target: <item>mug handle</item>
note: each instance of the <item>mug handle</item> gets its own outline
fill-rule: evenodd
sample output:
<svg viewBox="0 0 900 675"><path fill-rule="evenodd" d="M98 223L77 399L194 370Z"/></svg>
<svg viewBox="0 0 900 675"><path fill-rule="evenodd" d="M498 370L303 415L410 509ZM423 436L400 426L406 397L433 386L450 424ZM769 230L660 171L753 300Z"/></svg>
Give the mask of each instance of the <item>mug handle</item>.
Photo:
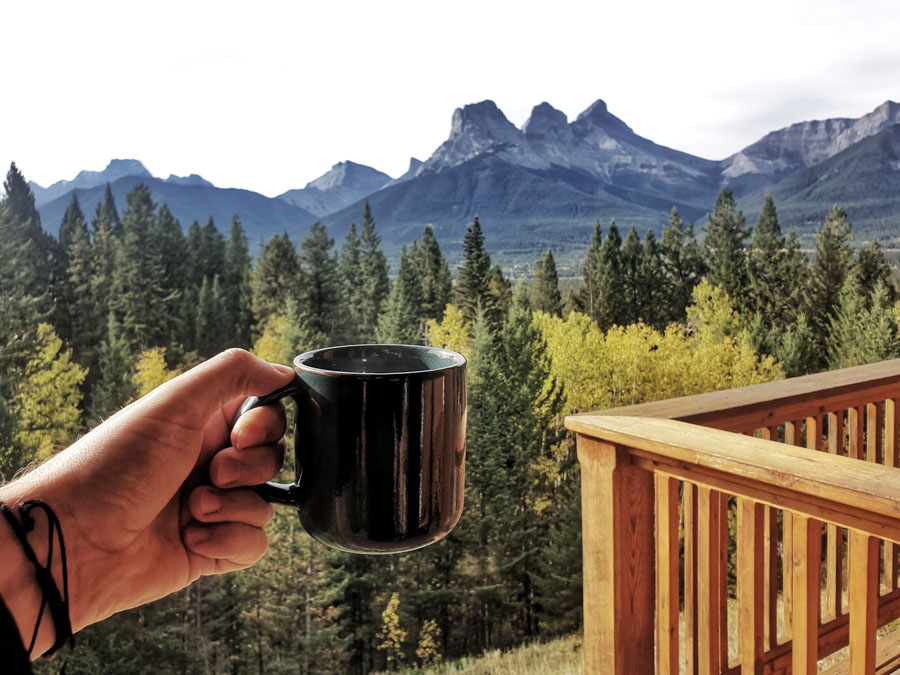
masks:
<svg viewBox="0 0 900 675"><path fill-rule="evenodd" d="M297 485L293 483L278 483L271 481L251 487L267 502L284 505L299 509L299 496L297 492ZM293 397L299 390L300 379L295 372L294 381L264 396L259 397L253 396L247 398L239 409L232 422L232 426L240 416L252 409L271 404L289 396Z"/></svg>

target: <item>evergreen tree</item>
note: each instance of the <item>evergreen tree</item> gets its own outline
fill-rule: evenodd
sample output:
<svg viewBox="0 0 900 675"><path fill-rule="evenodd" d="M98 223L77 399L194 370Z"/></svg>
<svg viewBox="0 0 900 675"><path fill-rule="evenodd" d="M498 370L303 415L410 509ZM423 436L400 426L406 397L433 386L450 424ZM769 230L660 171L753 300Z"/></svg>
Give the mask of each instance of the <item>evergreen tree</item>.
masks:
<svg viewBox="0 0 900 675"><path fill-rule="evenodd" d="M131 378L131 368L134 361L134 355L128 341L114 315L111 311L108 318L106 335L99 348L98 363L99 378L92 392L91 407L92 417L98 421L111 414L129 402L136 393Z"/></svg>
<svg viewBox="0 0 900 675"><path fill-rule="evenodd" d="M76 192L73 191L71 201L64 214L63 220L60 225L58 236L58 241L63 252L67 252L71 245L75 231L83 228L86 229L86 222Z"/></svg>
<svg viewBox="0 0 900 675"><path fill-rule="evenodd" d="M891 271L885 260L880 246L877 239L873 239L869 247L857 250L856 259L851 268L852 273L856 275L860 289L864 296L867 309L871 304L872 295L878 284L882 285L888 298L892 302L897 299L897 294L891 278Z"/></svg>
<svg viewBox="0 0 900 675"><path fill-rule="evenodd" d="M622 255L622 240L614 220L610 224L607 234L600 246L597 283L598 297L597 324L604 332L614 325L626 325L627 321L628 309L624 288L625 284Z"/></svg>
<svg viewBox="0 0 900 675"><path fill-rule="evenodd" d="M230 324L226 329L226 346L235 346L247 349L251 345L250 329L253 323L251 307L251 260L247 236L239 218L236 213L232 218L229 236L226 246L224 270L222 278L222 289L225 305L225 314Z"/></svg>
<svg viewBox="0 0 900 675"><path fill-rule="evenodd" d="M339 262L336 254L332 252L334 240L328 237L326 227L317 222L312 225L308 234L301 243L301 261L303 272L302 296L308 309L313 330L326 336L329 341L334 341L342 332L343 313L341 304L342 288Z"/></svg>
<svg viewBox="0 0 900 675"><path fill-rule="evenodd" d="M218 275L215 275L211 283L208 278L204 278L198 295L197 314L195 323L196 337L194 343L200 356L208 358L227 348L227 341L231 322L227 314L225 301Z"/></svg>
<svg viewBox="0 0 900 675"><path fill-rule="evenodd" d="M199 223L196 219L189 225L186 236L186 243L188 262L185 282L188 287L199 289L202 280L206 275L206 267L203 257L204 240L202 230Z"/></svg>
<svg viewBox="0 0 900 675"><path fill-rule="evenodd" d="M121 240L124 234L120 217L110 185L107 181L105 189L103 202L97 204L97 219L106 223L113 234Z"/></svg>
<svg viewBox="0 0 900 675"><path fill-rule="evenodd" d="M415 267L421 288L422 296L420 317L425 320L433 319L438 320L442 317L447 304L451 301L452 293L452 282L449 267L430 226L425 226L421 240L414 242L409 253L411 261Z"/></svg>
<svg viewBox="0 0 900 675"><path fill-rule="evenodd" d="M348 653L346 672L350 675L363 675L372 671L374 639L377 631L377 621L374 609L374 601L378 588L374 571L375 559L371 556L356 555L338 551L328 551L325 556L326 562L325 574L329 584L328 590L323 594L322 600L337 610L339 616L337 621L338 629L336 642Z"/></svg>
<svg viewBox="0 0 900 675"><path fill-rule="evenodd" d="M377 340L382 343L422 344L424 336L424 318L421 311L422 299L422 289L415 264L404 245L402 250L399 272L393 284L378 327Z"/></svg>
<svg viewBox="0 0 900 675"><path fill-rule="evenodd" d="M474 323L476 316L482 313L493 327L499 325L500 313L491 291L491 259L484 247L484 235L477 215L472 223L468 225L463 244L463 261L458 270L456 289L457 304L468 322Z"/></svg>
<svg viewBox="0 0 900 675"><path fill-rule="evenodd" d="M600 265L600 251L602 240L602 229L598 218L595 222L590 245L586 254L583 270L583 286L577 302L577 307L593 320L597 322L600 305L599 283Z"/></svg>
<svg viewBox="0 0 900 675"><path fill-rule="evenodd" d="M708 279L714 285L721 286L730 297L741 303L746 303L748 284L745 244L748 232L745 228L745 220L742 212L738 210L731 189L723 186L716 200L713 212L709 217L705 233L706 262L708 267Z"/></svg>
<svg viewBox="0 0 900 675"><path fill-rule="evenodd" d="M694 236L693 225L686 227L675 207L673 207L668 226L663 229L660 251L665 279L666 299L663 303L663 319L665 323L684 320L686 308L691 304L692 291L706 272L706 268L701 249Z"/></svg>
<svg viewBox="0 0 900 675"><path fill-rule="evenodd" d="M665 291L665 278L659 246L652 231L648 229L643 243L638 273L638 290L636 294L639 310L639 318L645 323L657 329L665 328L667 309L668 295Z"/></svg>
<svg viewBox="0 0 900 675"><path fill-rule="evenodd" d="M892 311L887 289L880 280L872 291L870 307L866 308L866 298L858 274L849 274L840 292L838 305L832 318L827 341L828 365L833 369L850 367L895 358L900 354L900 336Z"/></svg>
<svg viewBox="0 0 900 675"><path fill-rule="evenodd" d="M182 304L182 297L187 287L188 273L187 266L189 262L185 238L180 224L174 217L167 205L162 204L149 225L148 240L151 254L161 265L159 291L166 315L166 319L161 327L165 334L159 344L190 343L190 335L179 320L179 310Z"/></svg>
<svg viewBox="0 0 900 675"><path fill-rule="evenodd" d="M824 366L824 355L826 351L826 339L839 302L839 295L848 274L852 254L848 243L852 238L852 226L847 220L846 211L835 205L827 217L823 229L816 233L817 247L811 269L805 305L821 356L820 365Z"/></svg>
<svg viewBox="0 0 900 675"><path fill-rule="evenodd" d="M73 228L67 254L68 266L66 271L67 279L67 309L69 340L75 361L86 365L90 372L95 366L96 349L104 333L104 314L98 312L98 301L95 296L93 283L94 253L88 229L82 223L81 227Z"/></svg>
<svg viewBox="0 0 900 675"><path fill-rule="evenodd" d="M548 249L542 257L536 264L534 278L531 285L531 305L534 310L545 312L554 316L561 316L563 308L556 265L551 250Z"/></svg>
<svg viewBox="0 0 900 675"><path fill-rule="evenodd" d="M355 301L359 318L358 329L362 341L369 341L374 339L384 303L390 290L387 261L380 247L380 238L375 231L375 223L368 201L366 201L361 230L360 274L362 293Z"/></svg>
<svg viewBox="0 0 900 675"><path fill-rule="evenodd" d="M361 270L361 242L354 222L344 240L340 256L341 271L343 280L343 301L347 311L345 326L345 341L349 344L366 342L360 330L362 319L363 297L364 293Z"/></svg>
<svg viewBox="0 0 900 675"><path fill-rule="evenodd" d="M253 270L250 281L252 314L256 320L256 331L260 332L268 319L284 310L289 300L295 300L300 296L302 283L300 260L295 247L286 232L282 236L275 235L266 242L259 260Z"/></svg>
<svg viewBox="0 0 900 675"><path fill-rule="evenodd" d="M154 218L155 205L152 201L149 190L144 184L137 184L127 196L128 207L122 218L124 237L117 249L116 265L114 269L110 304L123 333L135 353L141 349L164 344L169 334L169 317L166 311L164 265L157 249L151 244L151 225Z"/></svg>
<svg viewBox="0 0 900 675"><path fill-rule="evenodd" d="M512 282L505 277L502 270L499 265L494 265L491 270L489 289L490 300L494 308L494 312L491 316L497 317L494 320L498 327L502 326L506 321L513 301L513 291Z"/></svg>
<svg viewBox="0 0 900 675"><path fill-rule="evenodd" d="M199 249L197 253L197 260L202 277L212 280L214 276L221 275L224 268L226 244L225 239L216 226L211 216L207 222L200 230L200 236Z"/></svg>
<svg viewBox="0 0 900 675"><path fill-rule="evenodd" d="M621 249L621 255L623 287L622 291L624 296L623 314L621 318L621 325L630 325L636 323L641 317L643 308L641 304L641 285L640 270L643 253L641 242L633 226L626 237Z"/></svg>

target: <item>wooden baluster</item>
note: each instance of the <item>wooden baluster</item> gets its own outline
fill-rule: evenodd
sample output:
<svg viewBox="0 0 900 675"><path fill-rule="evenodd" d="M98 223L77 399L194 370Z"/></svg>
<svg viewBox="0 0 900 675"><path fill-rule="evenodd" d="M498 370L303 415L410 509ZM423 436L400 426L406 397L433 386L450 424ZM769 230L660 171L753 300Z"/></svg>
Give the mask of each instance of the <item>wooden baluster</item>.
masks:
<svg viewBox="0 0 900 675"><path fill-rule="evenodd" d="M697 523L698 512L697 489L693 484L685 482L682 490L683 518L684 576L684 621L685 631L684 642L686 669L687 675L694 675L698 668L698 615L697 611L698 593L697 584L698 578Z"/></svg>
<svg viewBox="0 0 900 675"><path fill-rule="evenodd" d="M764 594L764 609L766 620L764 634L765 638L764 643L765 649L773 648L778 645L777 622L777 598L778 594L777 569L778 541L777 518L777 509L766 506L764 520ZM778 440L778 427L767 427L762 429L762 438L766 440Z"/></svg>
<svg viewBox="0 0 900 675"><path fill-rule="evenodd" d="M793 609L793 591L790 572L793 558L792 514L784 510L782 517L782 593L783 599L784 633L787 638L792 637ZM785 423L785 444L792 445L802 445L800 430L802 424L798 421Z"/></svg>
<svg viewBox="0 0 900 675"><path fill-rule="evenodd" d="M720 606L719 595L720 581L719 542L721 510L722 501L719 493L704 486L697 486L697 542L698 556L697 560L698 630L697 638L698 650L698 675L715 675L720 673L720 642L727 644L727 634L720 636Z"/></svg>
<svg viewBox="0 0 900 675"><path fill-rule="evenodd" d="M806 419L806 448L821 451L822 449L822 437L821 418L818 416L811 416Z"/></svg>
<svg viewBox="0 0 900 675"><path fill-rule="evenodd" d="M619 675L630 673L652 673L654 669L654 557L653 550L654 482L652 473L632 465L625 448L578 435L578 455L582 470L582 514L584 601L584 659L586 672Z"/></svg>
<svg viewBox="0 0 900 675"><path fill-rule="evenodd" d="M843 592L843 530L832 524L827 524L826 558L826 604L825 615L827 620L839 617L843 614L842 598ZM828 453L838 455L842 454L844 434L843 411L828 414Z"/></svg>
<svg viewBox="0 0 900 675"><path fill-rule="evenodd" d="M881 404L877 403L867 403L866 410L867 415L866 432L866 447L867 461L882 464L883 462L882 444L883 436L883 410Z"/></svg>
<svg viewBox="0 0 900 675"><path fill-rule="evenodd" d="M728 582L729 541L730 497L726 493L718 493L720 518L718 522L719 526L718 543L718 570L719 638L718 646L719 652L719 671L723 673L729 669L729 658L728 599L729 595Z"/></svg>
<svg viewBox="0 0 900 675"><path fill-rule="evenodd" d="M900 441L900 433L898 429L900 422L897 407L897 399L887 399L885 403L885 436L884 440L885 456L885 464L892 467L898 467L898 441ZM885 557L884 564L885 574L888 580L888 588L890 592L898 589L897 579L898 565L898 546L894 543L886 543L885 548Z"/></svg>
<svg viewBox="0 0 900 675"><path fill-rule="evenodd" d="M656 614L657 634L657 672L661 675L679 675L679 571L678 500L678 480L657 473L655 477L656 513L656 554L657 610Z"/></svg>
<svg viewBox="0 0 900 675"><path fill-rule="evenodd" d="M863 450L863 421L862 408L853 407L848 409L848 431L849 441L848 456L857 459L861 459Z"/></svg>
<svg viewBox="0 0 900 675"><path fill-rule="evenodd" d="M817 671L819 610L820 606L821 522L795 513L793 520L793 550L792 573L794 593L794 615L792 649L792 675L814 675Z"/></svg>
<svg viewBox="0 0 900 675"><path fill-rule="evenodd" d="M738 579L739 647L742 675L762 673L763 637L764 612L763 607L763 562L762 558L763 514L763 505L748 499L740 498L738 502L738 560L737 575Z"/></svg>
<svg viewBox="0 0 900 675"><path fill-rule="evenodd" d="M850 584L849 669L850 675L873 675L875 671L875 661L879 587L878 564L879 540L866 534L851 530L849 547L850 553L849 586Z"/></svg>

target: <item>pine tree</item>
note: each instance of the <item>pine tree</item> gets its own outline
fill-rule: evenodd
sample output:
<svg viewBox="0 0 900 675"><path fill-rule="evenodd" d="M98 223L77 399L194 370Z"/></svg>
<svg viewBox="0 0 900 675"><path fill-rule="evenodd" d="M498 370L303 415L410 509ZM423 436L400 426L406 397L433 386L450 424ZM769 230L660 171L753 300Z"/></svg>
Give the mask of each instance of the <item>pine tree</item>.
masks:
<svg viewBox="0 0 900 675"><path fill-rule="evenodd" d="M478 315L483 315L493 329L498 331L502 323L502 310L498 305L496 295L491 292L492 269L490 257L484 247L484 235L477 215L472 223L468 225L463 244L463 261L457 272L456 302L468 322L473 323Z"/></svg>
<svg viewBox="0 0 900 675"><path fill-rule="evenodd" d="M563 308L556 265L551 250L548 249L536 265L534 277L531 286L531 306L534 310L545 312L553 316L561 316Z"/></svg>
<svg viewBox="0 0 900 675"><path fill-rule="evenodd" d="M159 208L149 227L148 234L150 253L161 264L159 292L166 316L160 327L165 332L160 344L190 343L187 331L190 327L183 326L179 320L179 310L182 305L182 297L187 287L189 274L187 268L189 262L185 238L180 224L174 217L167 205L163 204Z"/></svg>
<svg viewBox="0 0 900 675"><path fill-rule="evenodd" d="M597 324L604 332L614 325L626 325L628 310L624 288L625 284L622 255L622 240L614 220L610 224L607 234L600 246L597 285L598 295Z"/></svg>
<svg viewBox="0 0 900 675"><path fill-rule="evenodd" d="M214 276L221 275L224 268L226 244L225 239L216 226L211 216L200 230L200 244L197 256L199 268L202 276L212 281Z"/></svg>
<svg viewBox="0 0 900 675"><path fill-rule="evenodd" d="M583 287L578 298L578 307L593 320L597 321L600 304L599 285L600 261L600 251L602 240L602 229L598 218L595 222L590 245L586 254L583 270Z"/></svg>
<svg viewBox="0 0 900 675"><path fill-rule="evenodd" d="M624 301L624 312L621 319L621 325L630 325L637 322L641 317L642 312L641 299L641 286L640 269L643 252L641 242L634 227L629 230L621 249L622 273Z"/></svg>
<svg viewBox="0 0 900 675"><path fill-rule="evenodd" d="M71 201L64 214L64 216L59 228L58 239L61 249L65 252L70 248L75 231L79 229L86 228L84 215L77 197L77 193L73 191Z"/></svg>
<svg viewBox="0 0 900 675"><path fill-rule="evenodd" d="M866 308L866 297L857 274L853 273L848 275L840 292L838 304L831 320L827 341L828 365L833 369L857 366L897 357L900 353L900 332L894 318L886 287L880 280L872 291L870 307Z"/></svg>
<svg viewBox="0 0 900 675"><path fill-rule="evenodd" d="M124 237L118 249L114 271L110 304L124 335L134 351L164 344L169 334L169 317L166 310L164 291L165 284L163 262L156 247L151 244L151 225L154 218L155 205L152 201L149 189L143 184L137 184L127 196L128 207L122 218Z"/></svg>
<svg viewBox="0 0 900 675"><path fill-rule="evenodd" d="M225 313L230 323L225 333L228 337L225 341L226 346L235 346L247 349L251 345L250 329L253 324L253 318L251 308L251 260L247 236L239 218L236 213L232 218L229 236L226 246L224 272L222 278L222 287L225 304Z"/></svg>
<svg viewBox="0 0 900 675"><path fill-rule="evenodd" d="M260 332L268 319L286 308L288 301L295 300L300 296L302 285L302 276L299 256L286 231L282 236L275 235L266 242L260 257L252 272L250 281L251 295L251 309L256 322L256 331Z"/></svg>
<svg viewBox="0 0 900 675"><path fill-rule="evenodd" d="M363 305L362 297L364 292L362 283L361 264L361 245L355 223L353 223L343 243L340 256L340 260L343 283L343 301L347 311L345 326L345 342L351 344L364 342L360 327L362 320L361 314Z"/></svg>
<svg viewBox="0 0 900 675"><path fill-rule="evenodd" d="M675 207L673 207L668 226L663 229L660 251L666 281L665 286L667 290L663 316L665 323L684 320L686 308L690 305L693 290L705 273L706 268L701 249L695 238L693 225L686 227Z"/></svg>
<svg viewBox="0 0 900 675"><path fill-rule="evenodd" d="M126 404L134 397L135 393L131 377L131 368L134 361L134 356L128 341L114 315L111 311L108 318L106 335L99 348L98 363L99 378L92 392L91 409L93 419L99 421Z"/></svg>
<svg viewBox="0 0 900 675"><path fill-rule="evenodd" d="M513 288L511 280L507 279L499 265L494 264L491 270L489 288L489 293L492 304L494 308L494 322L498 328L506 322L511 307L513 302Z"/></svg>
<svg viewBox="0 0 900 675"><path fill-rule="evenodd" d="M745 241L748 235L743 214L737 207L731 188L723 187L717 197L713 212L709 217L705 233L706 262L708 267L708 279L714 285L721 286L730 297L741 303L746 302L749 284L747 274L747 264L745 250Z"/></svg>
<svg viewBox="0 0 900 675"><path fill-rule="evenodd" d="M201 357L208 358L225 349L230 323L218 275L215 275L211 283L208 278L204 278L198 295L195 325L196 334L194 342L197 351Z"/></svg>
<svg viewBox="0 0 900 675"><path fill-rule="evenodd" d="M402 250L399 272L393 284L378 326L377 339L382 343L422 344L424 336L424 318L421 311L422 299L422 289L415 265L404 246Z"/></svg>
<svg viewBox="0 0 900 675"><path fill-rule="evenodd" d="M847 220L846 211L836 205L828 215L823 229L816 233L817 247L811 269L805 305L820 353L824 358L827 337L832 319L838 306L840 293L848 274L852 254L848 243L852 238L852 226ZM824 365L824 359L819 364Z"/></svg>
<svg viewBox="0 0 900 675"><path fill-rule="evenodd" d="M856 259L851 268L851 272L856 275L861 292L864 294L866 307L870 306L873 292L880 283L883 287L888 299L892 302L897 299L897 293L892 281L890 268L887 264L877 239L873 239L869 247L857 250Z"/></svg>
<svg viewBox="0 0 900 675"><path fill-rule="evenodd" d="M124 234L120 217L111 188L111 185L107 182L105 189L103 202L97 204L97 218L106 223L113 234L121 240Z"/></svg>
<svg viewBox="0 0 900 675"><path fill-rule="evenodd" d="M303 282L301 293L310 314L312 329L326 336L329 341L334 341L342 332L343 311L341 302L342 288L339 262L336 254L332 252L334 240L328 237L327 230L324 226L317 222L312 225L308 234L301 243L301 263L303 271Z"/></svg>
<svg viewBox="0 0 900 675"><path fill-rule="evenodd" d="M369 341L374 339L381 314L390 289L387 263L386 258L380 247L380 238L375 231L375 223L368 201L366 201L361 230L360 274L362 293L356 302L359 319L358 328L361 341Z"/></svg>
<svg viewBox="0 0 900 675"><path fill-rule="evenodd" d="M639 309L639 318L645 323L660 330L666 325L667 304L669 300L668 294L665 289L665 279L659 247L652 231L648 229L642 246L640 263L638 270L638 291L636 295Z"/></svg>
<svg viewBox="0 0 900 675"><path fill-rule="evenodd" d="M787 309L783 306L788 298L788 286L797 281L786 277L786 242L781 230L772 196L767 194L754 231L747 262L750 297L748 308L763 317L765 321L779 323L786 320L790 321L795 312L791 312L791 316L787 316Z"/></svg>
<svg viewBox="0 0 900 675"><path fill-rule="evenodd" d="M94 294L93 280L94 252L88 229L82 223L81 227L73 228L67 254L68 266L66 271L67 279L67 292L66 296L69 337L68 342L72 346L74 359L88 367L89 371L95 367L96 349L102 337L104 324L103 318L105 314L98 313L98 301Z"/></svg>
<svg viewBox="0 0 900 675"><path fill-rule="evenodd" d="M442 317L447 304L451 301L452 293L452 282L449 267L430 226L425 226L421 240L414 242L410 250L410 258L416 269L422 291L421 311L420 316L425 320L433 319L438 320Z"/></svg>

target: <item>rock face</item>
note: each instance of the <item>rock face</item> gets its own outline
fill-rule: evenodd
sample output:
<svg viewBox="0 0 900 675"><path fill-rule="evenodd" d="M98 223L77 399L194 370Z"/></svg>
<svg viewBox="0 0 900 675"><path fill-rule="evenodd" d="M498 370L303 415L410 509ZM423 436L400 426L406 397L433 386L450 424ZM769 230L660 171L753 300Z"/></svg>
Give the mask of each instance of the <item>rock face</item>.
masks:
<svg viewBox="0 0 900 675"><path fill-rule="evenodd" d="M900 105L892 101L886 101L871 112L857 119L849 118L838 118L800 122L770 133L722 162L722 175L725 183L732 182L748 174L760 174L778 179L799 170L816 165L846 149L864 139L877 134L889 127L900 122Z"/></svg>
<svg viewBox="0 0 900 675"><path fill-rule="evenodd" d="M76 189L90 188L108 183L112 183L124 177L135 177L152 178L150 174L140 161L132 159L112 159L103 171L91 171L83 170L72 180L65 180L57 181L45 189L32 181L29 184L35 197L36 206L40 206Z"/></svg>
<svg viewBox="0 0 900 675"><path fill-rule="evenodd" d="M334 212L365 197L382 188L391 180L390 176L370 167L352 162L346 161L334 165L330 171L310 182L304 188L287 191L277 197L319 216Z"/></svg>
<svg viewBox="0 0 900 675"><path fill-rule="evenodd" d="M189 185L213 187L212 183L204 179L197 174L190 174L189 176L181 177L171 174L166 178L166 182L182 185Z"/></svg>

